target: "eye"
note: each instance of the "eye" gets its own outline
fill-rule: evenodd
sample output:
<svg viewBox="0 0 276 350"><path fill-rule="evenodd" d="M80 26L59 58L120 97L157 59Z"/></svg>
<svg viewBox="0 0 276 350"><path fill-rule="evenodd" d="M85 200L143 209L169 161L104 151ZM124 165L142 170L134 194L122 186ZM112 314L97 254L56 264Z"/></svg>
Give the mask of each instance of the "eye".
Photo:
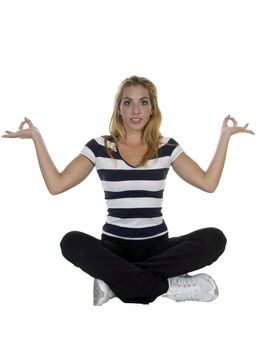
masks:
<svg viewBox="0 0 276 350"><path fill-rule="evenodd" d="M142 105L148 105L148 101L146 100L142 100Z"/></svg>
<svg viewBox="0 0 276 350"><path fill-rule="evenodd" d="M129 100L125 100L123 103L123 105L127 106L131 103L130 102Z"/></svg>

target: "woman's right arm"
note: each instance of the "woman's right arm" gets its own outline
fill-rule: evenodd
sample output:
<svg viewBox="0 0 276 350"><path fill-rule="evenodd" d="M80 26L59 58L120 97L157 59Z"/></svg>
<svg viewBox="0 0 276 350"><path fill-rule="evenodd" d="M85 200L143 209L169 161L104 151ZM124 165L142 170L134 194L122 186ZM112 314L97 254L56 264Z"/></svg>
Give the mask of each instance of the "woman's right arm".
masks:
<svg viewBox="0 0 276 350"><path fill-rule="evenodd" d="M47 150L46 146L40 133L28 118L24 118L26 119L21 123L17 132L6 131L6 135L1 136L7 138L15 138L32 139L34 143L40 168L43 178L48 189L51 194L56 195L61 193L75 186L84 180L91 172L94 166L85 156L79 155L69 163L67 167L60 173L53 162ZM25 123L30 127L24 129Z"/></svg>

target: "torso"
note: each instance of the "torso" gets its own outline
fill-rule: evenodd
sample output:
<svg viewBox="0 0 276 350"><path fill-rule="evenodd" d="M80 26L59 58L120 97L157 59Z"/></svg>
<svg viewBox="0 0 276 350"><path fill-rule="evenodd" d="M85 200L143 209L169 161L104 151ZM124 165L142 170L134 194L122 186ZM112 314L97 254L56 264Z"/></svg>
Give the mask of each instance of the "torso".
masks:
<svg viewBox="0 0 276 350"><path fill-rule="evenodd" d="M147 145L131 146L124 143L119 143L117 146L117 150L118 150L121 157L127 164L133 167L137 167L139 165L143 158L148 148L148 146Z"/></svg>
<svg viewBox="0 0 276 350"><path fill-rule="evenodd" d="M122 239L137 240L154 238L167 234L168 230L162 214L163 193L169 168L178 155L183 151L176 141L170 138L163 138L156 159L150 159L146 166L137 167L145 153L147 149L144 145L132 146L124 144L114 147L114 141L106 144L112 152L113 160L106 150L103 136L89 141L84 148L81 154L85 155L96 167L104 191L108 214L102 233L108 236Z"/></svg>

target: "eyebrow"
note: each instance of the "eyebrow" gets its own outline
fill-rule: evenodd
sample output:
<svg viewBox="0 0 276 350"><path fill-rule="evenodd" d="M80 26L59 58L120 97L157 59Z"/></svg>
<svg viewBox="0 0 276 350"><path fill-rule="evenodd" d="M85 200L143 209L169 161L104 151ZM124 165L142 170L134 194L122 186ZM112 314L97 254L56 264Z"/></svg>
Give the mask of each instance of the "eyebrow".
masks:
<svg viewBox="0 0 276 350"><path fill-rule="evenodd" d="M149 100L149 97L145 96L143 97L141 97L140 100L147 99ZM127 99L130 100L134 100L132 98L128 97L124 97L123 100Z"/></svg>

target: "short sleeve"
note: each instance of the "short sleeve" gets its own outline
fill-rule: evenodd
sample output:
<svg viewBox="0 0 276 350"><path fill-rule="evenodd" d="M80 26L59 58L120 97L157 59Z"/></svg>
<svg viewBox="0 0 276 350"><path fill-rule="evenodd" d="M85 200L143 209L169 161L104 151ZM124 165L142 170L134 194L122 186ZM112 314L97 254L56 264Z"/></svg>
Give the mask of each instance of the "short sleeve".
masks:
<svg viewBox="0 0 276 350"><path fill-rule="evenodd" d="M180 154L185 153L183 148L182 147L178 142L173 139L171 139L170 142L173 142L176 146L171 154L171 164L173 163Z"/></svg>
<svg viewBox="0 0 276 350"><path fill-rule="evenodd" d="M96 157L94 147L95 141L96 140L92 139L84 146L80 153L82 155L89 159L95 166L96 163Z"/></svg>

